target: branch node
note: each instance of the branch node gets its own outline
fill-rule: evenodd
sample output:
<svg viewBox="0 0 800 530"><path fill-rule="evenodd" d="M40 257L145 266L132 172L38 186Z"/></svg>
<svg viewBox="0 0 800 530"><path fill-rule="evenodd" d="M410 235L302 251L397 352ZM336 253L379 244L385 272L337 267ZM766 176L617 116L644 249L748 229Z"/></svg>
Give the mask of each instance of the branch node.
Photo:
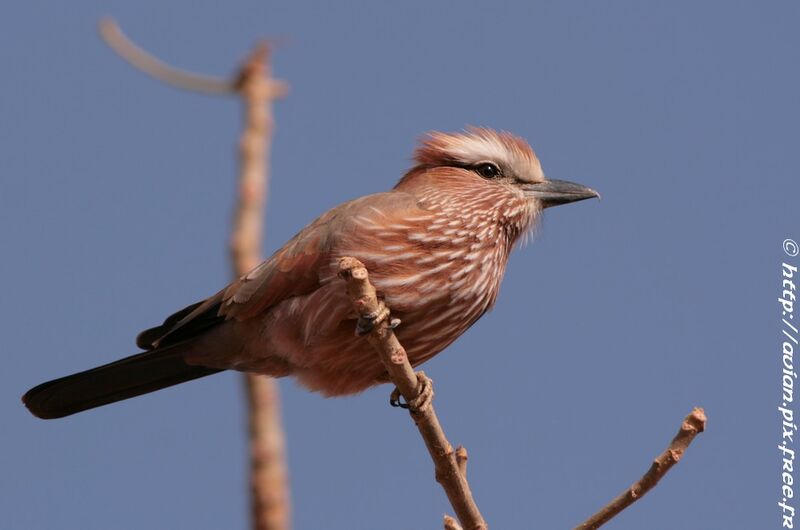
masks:
<svg viewBox="0 0 800 530"><path fill-rule="evenodd" d="M454 518L448 515L444 515L444 530L462 530L461 526L458 523Z"/></svg>
<svg viewBox="0 0 800 530"><path fill-rule="evenodd" d="M456 461L458 465L460 471L466 478L467 471L468 453L465 447L460 445L456 448L455 455Z"/></svg>

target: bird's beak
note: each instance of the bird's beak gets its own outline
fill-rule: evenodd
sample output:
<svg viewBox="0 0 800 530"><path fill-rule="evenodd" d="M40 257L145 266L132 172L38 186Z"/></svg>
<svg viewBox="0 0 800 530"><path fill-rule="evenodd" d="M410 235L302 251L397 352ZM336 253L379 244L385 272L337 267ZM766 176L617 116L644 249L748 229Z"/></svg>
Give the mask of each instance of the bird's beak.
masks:
<svg viewBox="0 0 800 530"><path fill-rule="evenodd" d="M599 193L592 189L576 183L560 180L547 180L539 183L529 183L524 185L525 192L541 201L543 208L560 205L592 198L600 197Z"/></svg>

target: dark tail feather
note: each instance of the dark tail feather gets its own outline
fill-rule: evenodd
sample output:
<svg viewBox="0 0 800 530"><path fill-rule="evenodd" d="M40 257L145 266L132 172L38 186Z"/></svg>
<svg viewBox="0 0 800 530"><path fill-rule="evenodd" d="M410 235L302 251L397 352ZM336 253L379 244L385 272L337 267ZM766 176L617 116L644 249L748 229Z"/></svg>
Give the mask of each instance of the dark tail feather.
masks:
<svg viewBox="0 0 800 530"><path fill-rule="evenodd" d="M43 383L29 390L21 399L33 415L43 419L53 419L134 397L219 372L219 370L189 365L184 362L182 354L184 350L179 344L134 355L112 363Z"/></svg>

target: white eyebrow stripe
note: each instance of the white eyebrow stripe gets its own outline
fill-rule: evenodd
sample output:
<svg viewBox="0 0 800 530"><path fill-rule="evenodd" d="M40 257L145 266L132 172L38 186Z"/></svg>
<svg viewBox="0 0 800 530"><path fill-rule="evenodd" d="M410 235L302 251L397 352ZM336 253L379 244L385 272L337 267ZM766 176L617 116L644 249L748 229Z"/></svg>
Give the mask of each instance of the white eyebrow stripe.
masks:
<svg viewBox="0 0 800 530"><path fill-rule="evenodd" d="M497 165L505 172L524 181L534 182L544 180L544 174L538 160L532 152L526 152L515 146L509 145L494 132L486 132L474 134L438 135L437 138L440 143L438 147L445 155L458 163L471 166L484 162L491 162Z"/></svg>

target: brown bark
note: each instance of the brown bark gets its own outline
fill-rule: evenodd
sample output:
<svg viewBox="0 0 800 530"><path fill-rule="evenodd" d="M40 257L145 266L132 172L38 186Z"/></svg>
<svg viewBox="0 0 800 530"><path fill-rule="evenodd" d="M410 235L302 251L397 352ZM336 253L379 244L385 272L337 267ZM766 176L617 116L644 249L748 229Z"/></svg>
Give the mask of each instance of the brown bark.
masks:
<svg viewBox="0 0 800 530"><path fill-rule="evenodd" d="M594 530L600 527L643 496L658 483L661 478L678 462L697 434L705 431L706 417L702 408L695 408L684 420L678 433L665 451L655 458L651 466L645 474L629 488L610 502L599 511L581 524L577 526L574 530Z"/></svg>
<svg viewBox="0 0 800 530"><path fill-rule="evenodd" d="M436 479L444 490L463 528L467 530L484 530L488 528L474 500L463 469L466 463L465 452L459 457L447 439L432 405L431 381L421 372L415 373L402 346L393 332L387 308L377 298L375 289L369 281L367 271L362 263L350 256L340 259L339 268L340 275L346 280L348 293L359 316L363 318L376 318L373 328L366 336L379 355L391 379L404 399L411 405L410 412L434 463ZM428 397L419 403L419 398L424 398L425 386L429 388ZM445 527L453 528L452 521L445 519Z"/></svg>
<svg viewBox="0 0 800 530"><path fill-rule="evenodd" d="M239 94L244 104L244 128L239 147L239 198L235 211L230 247L232 268L235 276L242 275L261 261L261 239L267 193L269 158L273 127L272 101L285 95L288 89L286 84L271 78L268 46L260 43L232 80L196 74L172 67L147 52L128 39L112 19L103 19L99 25L100 34L107 44L133 66L162 82L187 90L212 94L230 95ZM243 376L249 407L248 427L251 459L250 485L253 528L257 530L288 530L290 526L290 510L284 437L280 413L279 389L273 379L248 374Z"/></svg>
<svg viewBox="0 0 800 530"><path fill-rule="evenodd" d="M106 43L124 59L139 70L162 82L182 89L210 94L225 94L232 95L236 92L234 85L228 79L196 74L172 67L136 45L124 34L114 20L109 17L101 20L98 26L99 32Z"/></svg>
<svg viewBox="0 0 800 530"><path fill-rule="evenodd" d="M234 84L244 103L244 127L239 146L239 200L235 212L230 247L231 259L234 275L241 276L261 262L261 241L269 177L268 166L273 128L272 101L285 93L285 86L272 80L269 65L269 50L267 44L261 44L253 52L242 68ZM279 390L275 379L253 374L243 374L249 408L249 434L251 463L250 478L252 525L255 530L287 530L290 526L289 496L285 452L285 441L280 413Z"/></svg>

